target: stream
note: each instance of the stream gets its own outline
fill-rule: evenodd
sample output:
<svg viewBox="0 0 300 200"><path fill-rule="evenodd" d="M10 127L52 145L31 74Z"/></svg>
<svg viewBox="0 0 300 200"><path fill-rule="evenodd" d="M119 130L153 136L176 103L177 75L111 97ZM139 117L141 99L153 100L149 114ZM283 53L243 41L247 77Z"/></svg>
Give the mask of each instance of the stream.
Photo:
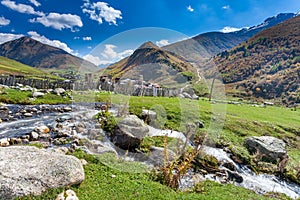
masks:
<svg viewBox="0 0 300 200"><path fill-rule="evenodd" d="M93 117L99 111L95 109L95 104L75 104L67 106L64 105L46 105L32 106L10 105L3 105L9 109L4 112L0 112L0 118L5 119L0 125L0 139L5 138L22 137L23 135L27 135L38 127L45 126L56 129L63 126L64 128L58 130L56 133L58 135L62 133L72 138L84 138L90 140L90 145L86 145L86 151L93 153L113 152L119 154L124 154L124 151L122 151L109 141L105 134ZM235 168L235 172L239 174L243 179L241 183L233 182L235 185L247 188L253 190L257 193L262 194L269 192L274 192L283 193L294 199L300 198L300 186L296 184L287 182L273 175L265 174L256 174L247 167L236 163L230 158L230 155L221 149L205 146L204 149L206 153L215 157L220 161L225 161L233 164ZM170 137L180 138L184 141L187 138L181 133L176 131L155 129L155 128L149 126L150 136L161 136L166 134ZM193 172L190 172L181 179L180 189L185 189L193 187L194 183ZM209 174L200 176L202 180L211 180L221 182L215 174ZM127 154L128 160L133 160L135 159L133 154ZM115 113L116 109L112 109L111 112ZM53 143L48 146L53 148ZM6 110L2 108L0 111ZM30 113L30 115L25 113Z"/></svg>

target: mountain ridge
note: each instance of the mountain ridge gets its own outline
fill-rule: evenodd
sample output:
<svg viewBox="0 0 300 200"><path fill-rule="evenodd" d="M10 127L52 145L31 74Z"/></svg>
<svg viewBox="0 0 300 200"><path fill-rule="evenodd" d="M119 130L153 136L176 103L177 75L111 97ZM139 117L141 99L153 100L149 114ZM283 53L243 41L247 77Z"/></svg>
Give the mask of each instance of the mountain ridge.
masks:
<svg viewBox="0 0 300 200"><path fill-rule="evenodd" d="M170 86L178 84L185 83L194 78L191 72L196 72L194 67L189 63L181 57L173 53L164 50L155 45L151 42L146 42L134 51L132 55L108 67L102 71L104 75L112 76L114 78L112 79L129 78L138 80L142 74L144 80L154 82L161 84L165 86Z"/></svg>
<svg viewBox="0 0 300 200"><path fill-rule="evenodd" d="M83 59L70 54L64 50L42 43L27 36L25 36L15 40L9 41L0 45L0 56L6 57L36 68L50 70L57 69L61 70L66 69L71 69L78 70L78 69L89 72L95 71L97 70L97 66Z"/></svg>
<svg viewBox="0 0 300 200"><path fill-rule="evenodd" d="M248 39L252 36L261 31L271 27L284 21L294 17L298 14L292 13L281 13L275 16L267 18L264 22L256 26L253 26L248 29L246 28L234 32L224 33L216 31L203 33L186 40L181 41L162 47L164 49L175 53L179 55L192 62L200 62L216 55L221 52L232 48Z"/></svg>

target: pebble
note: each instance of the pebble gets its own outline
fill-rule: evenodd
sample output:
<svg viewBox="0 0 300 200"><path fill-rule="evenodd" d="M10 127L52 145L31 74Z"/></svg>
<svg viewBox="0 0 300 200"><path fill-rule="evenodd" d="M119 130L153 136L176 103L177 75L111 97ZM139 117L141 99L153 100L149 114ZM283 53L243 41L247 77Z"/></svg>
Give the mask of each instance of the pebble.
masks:
<svg viewBox="0 0 300 200"><path fill-rule="evenodd" d="M34 115L31 113L24 113L23 115L26 117L32 117Z"/></svg>
<svg viewBox="0 0 300 200"><path fill-rule="evenodd" d="M72 108L70 107L65 107L62 109L66 112L71 112L72 110Z"/></svg>
<svg viewBox="0 0 300 200"><path fill-rule="evenodd" d="M30 134L30 139L33 141L35 141L39 139L39 134L36 132L32 131Z"/></svg>
<svg viewBox="0 0 300 200"><path fill-rule="evenodd" d="M9 143L9 139L7 138L3 138L1 139L0 140L0 146L2 147L6 147L10 145Z"/></svg>

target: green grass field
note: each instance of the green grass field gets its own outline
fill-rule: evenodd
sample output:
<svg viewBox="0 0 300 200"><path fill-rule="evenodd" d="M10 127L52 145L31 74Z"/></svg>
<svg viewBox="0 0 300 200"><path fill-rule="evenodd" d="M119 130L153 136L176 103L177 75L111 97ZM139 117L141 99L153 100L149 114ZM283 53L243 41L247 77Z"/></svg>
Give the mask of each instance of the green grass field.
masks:
<svg viewBox="0 0 300 200"><path fill-rule="evenodd" d="M294 181L300 183L299 175L300 161L300 109L296 110L284 107L276 106L269 106L265 107L248 104L234 105L236 104L211 103L206 98L198 101L185 99L158 97L143 97L116 95L110 95L106 93L102 93L98 97L102 102L110 101L114 104L125 104L127 101L129 105L129 112L136 115L141 116L141 112L142 108L150 109L154 110L158 113L162 113L163 119L160 119L160 126L164 129L168 129L177 130L185 132L186 129L185 124L199 120L205 124L205 128L200 131L208 134L207 143L212 145L225 146L229 148L232 153L236 155L246 163L252 166L254 170L259 171L261 170L252 162L253 156L250 155L245 146L245 139L251 136L273 136L286 141L289 158L286 175Z"/></svg>

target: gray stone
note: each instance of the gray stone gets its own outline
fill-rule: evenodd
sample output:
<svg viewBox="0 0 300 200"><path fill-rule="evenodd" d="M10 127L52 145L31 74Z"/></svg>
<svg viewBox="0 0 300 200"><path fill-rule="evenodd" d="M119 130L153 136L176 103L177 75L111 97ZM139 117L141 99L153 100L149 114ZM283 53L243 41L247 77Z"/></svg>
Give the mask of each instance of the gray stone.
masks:
<svg viewBox="0 0 300 200"><path fill-rule="evenodd" d="M26 117L32 117L34 115L31 113L24 113L23 115Z"/></svg>
<svg viewBox="0 0 300 200"><path fill-rule="evenodd" d="M45 95L44 93L35 91L36 92L33 92L32 96L35 98L41 97Z"/></svg>
<svg viewBox="0 0 300 200"><path fill-rule="evenodd" d="M185 92L184 91L183 95L185 98L192 99L191 95Z"/></svg>
<svg viewBox="0 0 300 200"><path fill-rule="evenodd" d="M246 144L246 146L250 152L257 152L259 153L271 161L276 161L278 158L281 159L285 158L287 155L286 148L285 150L286 145L283 141L277 138L269 136L262 136L260 137L253 137L247 138L245 142Z"/></svg>
<svg viewBox="0 0 300 200"><path fill-rule="evenodd" d="M12 147L0 148L0 167L1 171L0 176L0 199L4 199L9 200L17 197L31 195L39 195L44 191L50 188L58 188L81 183L84 179L84 171L80 160L74 157L55 153L29 146L14 146Z"/></svg>
<svg viewBox="0 0 300 200"><path fill-rule="evenodd" d="M54 93L58 94L56 95L61 95L65 93L66 92L65 89L61 88L56 88L54 91Z"/></svg>
<svg viewBox="0 0 300 200"><path fill-rule="evenodd" d="M198 96L195 94L193 94L192 97L192 99L197 100L199 100L199 96Z"/></svg>
<svg viewBox="0 0 300 200"><path fill-rule="evenodd" d="M162 167L163 167L165 160L165 149L160 147L151 147L150 150L150 152L148 156L147 155L148 159L146 162L155 166ZM167 151L168 157L168 162L172 162L176 157L176 155L173 151L168 149Z"/></svg>
<svg viewBox="0 0 300 200"><path fill-rule="evenodd" d="M149 129L141 119L134 115L129 115L122 119L115 128L112 134L112 140L115 145L123 149L132 149L136 148L140 145L141 141L144 137L148 135L149 131Z"/></svg>

